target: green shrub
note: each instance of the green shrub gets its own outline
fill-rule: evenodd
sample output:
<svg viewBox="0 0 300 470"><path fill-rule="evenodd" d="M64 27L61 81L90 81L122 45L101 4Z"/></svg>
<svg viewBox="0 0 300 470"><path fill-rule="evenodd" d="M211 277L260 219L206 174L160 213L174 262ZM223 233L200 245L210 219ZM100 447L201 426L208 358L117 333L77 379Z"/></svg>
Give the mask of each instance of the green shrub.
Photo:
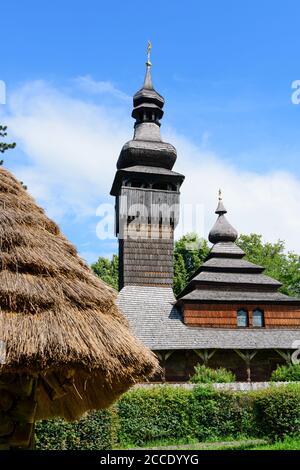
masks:
<svg viewBox="0 0 300 470"><path fill-rule="evenodd" d="M290 364L288 365L284 365L278 366L276 370L274 371L273 372L271 376L270 381L277 382L292 382L299 381L300 383L300 364Z"/></svg>
<svg viewBox="0 0 300 470"><path fill-rule="evenodd" d="M257 430L259 435L270 438L274 440L283 438L287 436L299 436L300 432L300 386L295 384L290 384L277 387L274 386L252 394L254 410L254 414Z"/></svg>
<svg viewBox="0 0 300 470"><path fill-rule="evenodd" d="M64 421L60 419L41 421L36 424L36 448L42 450L71 450L78 449L87 450L108 449L112 448L114 439L113 432L113 426L112 413L109 409L96 412L93 412L76 422L70 423Z"/></svg>
<svg viewBox="0 0 300 470"><path fill-rule="evenodd" d="M191 377L190 382L195 383L226 383L235 382L236 378L234 374L230 371L229 371L224 368L212 369L203 365L197 364L194 369L196 373Z"/></svg>

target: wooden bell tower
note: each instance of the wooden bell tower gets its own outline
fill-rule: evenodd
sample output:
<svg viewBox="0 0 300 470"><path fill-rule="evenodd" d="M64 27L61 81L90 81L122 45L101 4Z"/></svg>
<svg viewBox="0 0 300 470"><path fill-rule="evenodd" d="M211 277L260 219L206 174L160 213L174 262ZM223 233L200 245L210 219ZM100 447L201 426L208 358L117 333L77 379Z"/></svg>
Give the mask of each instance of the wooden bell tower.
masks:
<svg viewBox="0 0 300 470"><path fill-rule="evenodd" d="M163 142L160 135L160 121L163 115L164 98L153 89L151 74L150 49L148 45L148 59L146 63L146 73L143 87L134 95L132 116L135 120L133 139L125 144L122 149L117 164L117 170L110 194L115 196L116 234L119 240L119 290L128 285L171 287L173 280L173 254L174 230L179 220L179 207L180 187L184 179L183 175L172 171L177 155L176 150L171 144Z"/></svg>

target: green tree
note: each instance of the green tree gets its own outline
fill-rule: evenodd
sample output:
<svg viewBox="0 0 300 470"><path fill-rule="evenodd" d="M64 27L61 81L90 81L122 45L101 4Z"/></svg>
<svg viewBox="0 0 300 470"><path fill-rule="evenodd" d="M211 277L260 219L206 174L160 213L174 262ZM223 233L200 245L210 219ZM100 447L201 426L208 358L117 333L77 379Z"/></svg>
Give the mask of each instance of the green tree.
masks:
<svg viewBox="0 0 300 470"><path fill-rule="evenodd" d="M3 153L7 150L10 149L15 148L16 144L14 143L6 144L8 143L2 142L0 140L0 152ZM4 126L0 125L0 139L3 138L5 138L7 135L7 126ZM3 160L1 160L1 165L3 162Z"/></svg>
<svg viewBox="0 0 300 470"><path fill-rule="evenodd" d="M0 153L3 153L8 150L16 147L16 143L12 143L8 144L0 141ZM4 126L0 125L0 138L5 138L7 135L7 126ZM27 190L27 186L22 182L24 181L20 181L21 184L24 189ZM4 160L0 160L0 166L3 165Z"/></svg>
<svg viewBox="0 0 300 470"><path fill-rule="evenodd" d="M238 238L237 243L243 250L246 254L246 259L265 268L264 274L280 281L283 285L280 289L281 292L291 296L300 296L300 256L293 252L285 252L285 242L280 240L274 243L264 242L263 243L261 235L251 233L250 235L242 235Z"/></svg>
<svg viewBox="0 0 300 470"><path fill-rule="evenodd" d="M204 239L200 238L196 233L188 233L175 242L174 251L174 278L173 287L175 295L177 295L184 289L189 279L200 266L206 257L209 251L208 242Z"/></svg>
<svg viewBox="0 0 300 470"><path fill-rule="evenodd" d="M188 276L187 277L187 273L182 253L178 252L174 252L174 275L173 284L174 294L178 294L183 290L186 285Z"/></svg>
<svg viewBox="0 0 300 470"><path fill-rule="evenodd" d="M109 285L118 290L118 256L114 254L111 260L105 257L99 257L97 261L90 266L97 276L98 276L105 282Z"/></svg>

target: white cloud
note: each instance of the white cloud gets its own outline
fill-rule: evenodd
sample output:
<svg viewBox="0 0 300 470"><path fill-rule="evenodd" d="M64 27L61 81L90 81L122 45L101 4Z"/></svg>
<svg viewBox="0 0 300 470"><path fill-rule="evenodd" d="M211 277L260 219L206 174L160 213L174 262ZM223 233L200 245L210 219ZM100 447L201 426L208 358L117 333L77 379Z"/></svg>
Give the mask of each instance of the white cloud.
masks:
<svg viewBox="0 0 300 470"><path fill-rule="evenodd" d="M186 178L182 188L182 203L199 203L204 205L204 228L206 236L217 217L214 213L217 203L218 188L222 188L224 204L228 211L227 217L240 233L260 233L266 241L275 241L279 239L285 240L288 249L300 252L300 218L296 215L298 214L300 182L293 174L283 171L277 171L264 174L242 171L211 153L201 151L184 138L170 135L173 144L178 148L178 161L175 169L185 174Z"/></svg>
<svg viewBox="0 0 300 470"><path fill-rule="evenodd" d="M133 122L128 115L124 115L125 106L121 96L120 104L110 108L93 105L81 99L75 98L44 82L32 82L14 91L9 103L10 115L6 120L9 126L10 135L18 142L18 147L26 156L26 163L22 164L22 159L14 168L15 173L28 185L29 189L47 209L50 215L60 222L71 213L80 216L95 215L96 208L99 203L108 199L108 195L115 171L115 165L122 145L131 138L133 131ZM239 232L247 233L254 232L263 234L265 240L275 241L279 238L286 240L288 248L300 252L300 219L298 215L298 200L300 192L300 181L289 172L270 172L266 174L247 172L227 163L216 155L194 145L186 138L173 131L165 133L166 140L170 141L178 148L178 160L174 169L185 174L186 178L182 188L182 203L203 203L205 211L205 229L206 235L216 217L214 212L217 201L217 191L220 186L223 190L225 204L229 212L227 217ZM104 82L94 82L86 76L83 83L93 85L95 92L112 93L109 85L105 91ZM83 223L77 230L85 230Z"/></svg>
<svg viewBox="0 0 300 470"><path fill-rule="evenodd" d="M84 92L96 95L100 94L108 94L118 99L123 100L127 102L131 101L132 98L122 91L117 88L109 81L97 81L93 79L90 75L84 75L86 76L81 76L75 79L74 83Z"/></svg>
<svg viewBox="0 0 300 470"><path fill-rule="evenodd" d="M79 216L93 214L98 204L106 198L109 192L115 168L115 163L121 148L130 131L130 127L122 116L122 109L116 108L112 111L86 103L82 100L72 98L43 82L33 82L27 84L13 93L9 102L10 116L6 119L10 133L17 142L19 147L28 158L28 164L22 166L22 159L15 170L20 178L25 181L29 188L47 207L50 214L57 217L72 213Z"/></svg>

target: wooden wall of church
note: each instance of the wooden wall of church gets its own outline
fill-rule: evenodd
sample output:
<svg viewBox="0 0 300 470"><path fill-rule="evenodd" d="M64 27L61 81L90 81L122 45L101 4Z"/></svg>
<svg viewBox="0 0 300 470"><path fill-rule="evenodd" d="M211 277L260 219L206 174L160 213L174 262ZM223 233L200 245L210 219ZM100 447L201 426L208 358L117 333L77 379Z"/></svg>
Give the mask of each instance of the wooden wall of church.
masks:
<svg viewBox="0 0 300 470"><path fill-rule="evenodd" d="M252 316L253 310L257 308L264 312L264 320L266 328L283 328L285 327L300 328L300 308L296 306L274 305L246 304L248 303L228 305L230 304L188 304L186 303L183 308L183 317L185 324L190 326L232 328L237 328L237 311L240 309L244 309L248 311L249 319L249 327L253 327Z"/></svg>

